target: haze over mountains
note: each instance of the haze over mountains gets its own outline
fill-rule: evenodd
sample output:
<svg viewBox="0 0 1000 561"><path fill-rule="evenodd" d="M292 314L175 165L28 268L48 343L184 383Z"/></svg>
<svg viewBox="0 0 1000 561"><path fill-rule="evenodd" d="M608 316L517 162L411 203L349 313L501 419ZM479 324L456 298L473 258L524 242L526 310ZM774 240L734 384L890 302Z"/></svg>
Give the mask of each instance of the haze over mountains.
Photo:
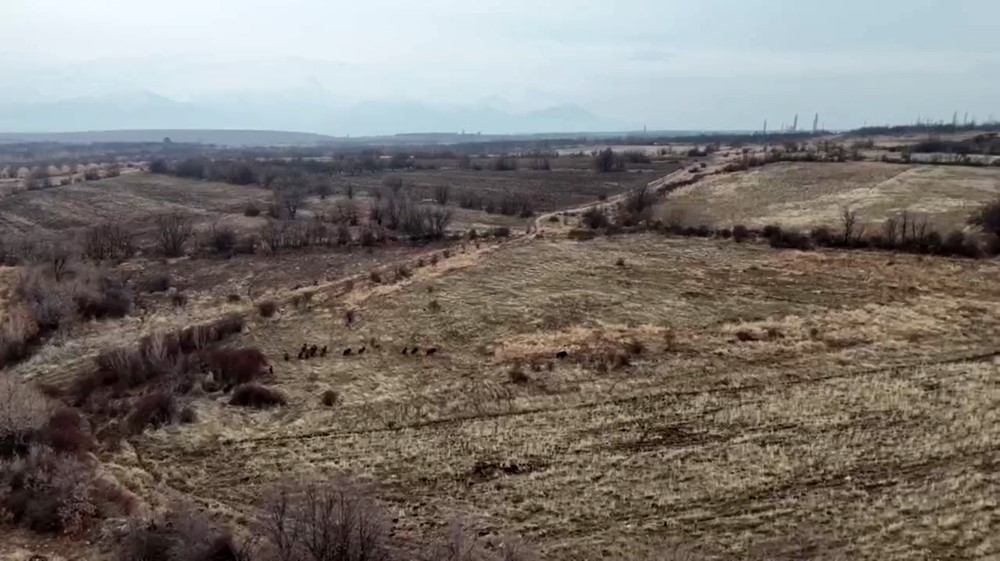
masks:
<svg viewBox="0 0 1000 561"><path fill-rule="evenodd" d="M604 119L577 105L566 105L519 113L506 111L485 103L473 105L432 104L406 101L368 101L350 105L340 105L305 99L268 99L264 96L248 96L190 101L178 101L152 93L143 92L134 94L73 98L53 101L0 103L0 131L23 132L48 132L127 129L260 129L304 131L335 135L374 135L430 131L510 133L603 131L625 129L627 124Z"/></svg>

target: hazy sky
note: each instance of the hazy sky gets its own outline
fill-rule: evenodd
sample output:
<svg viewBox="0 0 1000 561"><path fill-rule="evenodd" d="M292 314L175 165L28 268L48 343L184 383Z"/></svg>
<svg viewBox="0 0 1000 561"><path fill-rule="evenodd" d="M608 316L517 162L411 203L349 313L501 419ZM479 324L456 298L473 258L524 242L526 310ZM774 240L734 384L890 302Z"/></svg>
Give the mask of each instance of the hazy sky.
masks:
<svg viewBox="0 0 1000 561"><path fill-rule="evenodd" d="M948 120L953 110L968 111L981 119L1000 113L1000 1L996 0L613 0L156 0L0 0L0 76L0 102L152 92L179 100L196 100L235 94L346 105L366 100L403 100L448 104L489 104L514 112L572 103L623 125L669 128L756 128L767 117L775 128L799 111L807 122L816 111L830 127L913 120L918 114Z"/></svg>

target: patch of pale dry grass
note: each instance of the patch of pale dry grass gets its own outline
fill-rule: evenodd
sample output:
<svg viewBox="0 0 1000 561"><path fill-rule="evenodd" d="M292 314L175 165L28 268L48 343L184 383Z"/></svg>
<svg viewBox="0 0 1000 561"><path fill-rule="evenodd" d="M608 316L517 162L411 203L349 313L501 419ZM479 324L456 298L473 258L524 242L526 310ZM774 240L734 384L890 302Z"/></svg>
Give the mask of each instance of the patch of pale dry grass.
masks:
<svg viewBox="0 0 1000 561"><path fill-rule="evenodd" d="M771 223L797 228L821 226L839 227L842 208L851 206L865 222L878 222L903 211L926 216L933 226L944 231L963 228L968 215L980 204L996 197L1000 190L1000 170L941 166L908 166L875 162L854 162L850 163L779 163L745 172L716 176L674 192L659 211L666 220L677 217L692 224L705 224L730 227L736 223L759 227Z"/></svg>

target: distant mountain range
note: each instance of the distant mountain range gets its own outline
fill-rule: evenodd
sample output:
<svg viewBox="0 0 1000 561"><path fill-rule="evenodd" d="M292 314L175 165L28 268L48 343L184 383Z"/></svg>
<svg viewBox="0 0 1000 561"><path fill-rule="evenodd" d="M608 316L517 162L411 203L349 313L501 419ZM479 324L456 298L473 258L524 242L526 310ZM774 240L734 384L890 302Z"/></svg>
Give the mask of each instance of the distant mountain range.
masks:
<svg viewBox="0 0 1000 561"><path fill-rule="evenodd" d="M441 105L403 101L370 101L347 106L338 106L307 98L266 98L247 96L219 97L188 102L178 101L152 93L140 93L100 97L82 97L56 101L0 103L0 131L33 133L64 131L176 129L235 129L307 131L338 136L381 135L422 132L455 132L505 134L548 132L580 132L624 129L623 124L610 122L577 105L565 105L521 113L508 112L487 104L467 105Z"/></svg>

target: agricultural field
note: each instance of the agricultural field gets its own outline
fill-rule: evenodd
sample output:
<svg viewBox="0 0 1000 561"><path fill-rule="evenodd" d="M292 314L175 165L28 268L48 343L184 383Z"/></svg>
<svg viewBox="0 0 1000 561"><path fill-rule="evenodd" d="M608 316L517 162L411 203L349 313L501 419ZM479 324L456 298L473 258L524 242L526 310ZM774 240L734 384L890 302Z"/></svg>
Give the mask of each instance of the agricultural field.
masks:
<svg viewBox="0 0 1000 561"><path fill-rule="evenodd" d="M997 552L995 496L1000 486L990 466L995 462L1000 395L995 386L1000 289L995 284L999 263L875 254L776 252L760 246L640 235L578 243L564 240L521 240L475 250L472 246L392 287L321 288L306 307L285 306L274 319L256 318L234 345L261 347L275 367L275 384L290 396L288 407L251 414L225 405L225 395L198 400L199 424L151 432L133 442L150 477L238 521L250 514L262 488L289 473L351 472L377 479L402 531L424 531L456 515L471 521L483 535L522 534L548 559L649 558L666 550L702 557L899 559L980 556ZM280 358L305 343L331 347L332 357L303 361ZM127 472L141 468L129 454L110 457L115 469ZM340 392L342 402L333 410L319 402L328 388ZM435 356L404 356L402 347L438 348ZM368 347L364 356L343 357L340 349ZM357 322L347 327L343 317L346 309L358 310Z"/></svg>
<svg viewBox="0 0 1000 561"><path fill-rule="evenodd" d="M659 216L715 225L838 225L840 209L848 205L872 223L901 210L927 214L938 227L962 227L971 210L1000 193L1000 177L985 169L856 163L771 164L748 172L721 173L724 153L696 167L657 161L644 170L603 174L554 166L553 171L415 170L393 174L423 207L438 208L433 196L444 186L500 196L515 193L533 201L536 216L509 216L454 206L450 234L506 226L510 236L450 235L432 241L331 244L221 256L193 250L169 259L150 249L100 271L121 276L133 300L129 313L62 324L39 348L4 372L85 408L106 435L132 420L107 411L168 390L193 420L144 426L95 451L101 472L127 492L144 516L187 503L243 538L251 534L267 490L290 477L348 475L372 483L391 518L392 540L411 545L444 533L456 519L491 548L519 536L543 559L968 559L1000 556L997 465L1000 439L1000 343L1000 261L869 251L780 251L761 241L610 232L582 242L567 238L584 206L616 206L631 188L651 182ZM66 236L102 220L118 219L141 235L151 235L149 216L171 210L194 218L198 234L223 221L242 234L258 231L268 218L243 215L247 205L270 206L272 190L159 175L137 175L0 197L0 222L8 231ZM240 327L198 349L193 373L178 370L84 395L79 384L117 349L149 349L149 340L235 319ZM356 211L363 223L388 190L385 174L335 175L330 194L306 197L294 224ZM43 540L19 529L0 548L0 558L30 558L29 552L93 561L117 559L113 537L125 522L111 516L76 550L68 538ZM274 407L237 407L233 388L215 382L213 352L258 353L265 360L259 382L278 393ZM26 268L4 266L0 271L0 303L5 311L16 301ZM83 265L71 264L69 277L102 278ZM170 286L146 290L162 277Z"/></svg>
<svg viewBox="0 0 1000 561"><path fill-rule="evenodd" d="M983 203L995 199L1000 193L1000 169L947 166L914 166L876 162L853 162L849 163L782 163L769 165L749 171L714 176L674 192L666 199L659 212L667 220L680 220L690 224L763 226L772 223L790 227L806 228L824 225L837 228L844 207L856 210L863 221L876 223L904 211L926 217L932 226L944 232L963 228L970 212Z"/></svg>
<svg viewBox="0 0 1000 561"><path fill-rule="evenodd" d="M190 180L143 173L96 181L22 192L0 198L0 229L8 233L38 236L87 227L102 221L116 221L140 232L147 231L151 228L150 217L163 212L177 212L198 217L200 223L206 223L225 215L242 215L246 205L253 201L262 207L271 201L270 192L260 188Z"/></svg>

